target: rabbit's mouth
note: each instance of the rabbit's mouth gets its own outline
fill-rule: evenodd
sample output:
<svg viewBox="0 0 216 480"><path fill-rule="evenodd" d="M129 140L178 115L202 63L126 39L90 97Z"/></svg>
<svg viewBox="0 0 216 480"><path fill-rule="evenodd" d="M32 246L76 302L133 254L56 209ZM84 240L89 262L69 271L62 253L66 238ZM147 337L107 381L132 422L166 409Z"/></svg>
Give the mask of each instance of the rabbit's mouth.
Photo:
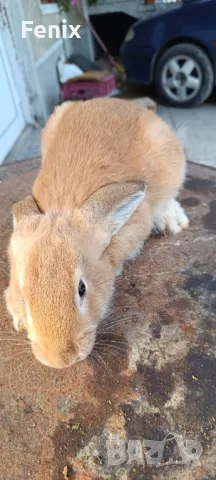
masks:
<svg viewBox="0 0 216 480"><path fill-rule="evenodd" d="M61 369L70 367L74 363L69 356L66 360L66 355L62 355L52 354L50 351L46 350L39 345L35 342L31 340L31 345L33 353L35 357L38 361L44 365L52 368Z"/></svg>
<svg viewBox="0 0 216 480"><path fill-rule="evenodd" d="M35 341L31 341L31 345L33 353L36 359L42 364L51 368L61 369L68 368L86 359L89 355L93 349L94 345L88 345L88 348L84 349L76 354L71 351L63 352L65 353L54 354L50 351L46 350L39 345Z"/></svg>

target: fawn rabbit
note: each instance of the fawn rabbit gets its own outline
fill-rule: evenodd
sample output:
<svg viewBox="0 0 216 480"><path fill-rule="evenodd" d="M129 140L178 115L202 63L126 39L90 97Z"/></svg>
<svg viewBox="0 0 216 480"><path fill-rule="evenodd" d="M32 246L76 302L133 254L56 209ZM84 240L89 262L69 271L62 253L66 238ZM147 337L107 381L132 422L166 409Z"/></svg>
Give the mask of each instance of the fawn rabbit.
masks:
<svg viewBox="0 0 216 480"><path fill-rule="evenodd" d="M84 102L66 103L56 109L44 129L42 139L42 165L33 187L33 195L13 205L14 229L10 242L9 253L11 269L9 286L5 293L8 310L13 317L15 329L26 329L35 357L46 365L58 368L68 367L88 356L94 347L97 327L106 314L114 289L115 278L120 271L125 260L133 258L140 252L144 242L154 227L161 232L167 229L174 234L188 226L188 220L182 208L175 199L184 180L185 168L185 157L179 141L167 125L152 112L131 102L119 99L97 99Z"/></svg>

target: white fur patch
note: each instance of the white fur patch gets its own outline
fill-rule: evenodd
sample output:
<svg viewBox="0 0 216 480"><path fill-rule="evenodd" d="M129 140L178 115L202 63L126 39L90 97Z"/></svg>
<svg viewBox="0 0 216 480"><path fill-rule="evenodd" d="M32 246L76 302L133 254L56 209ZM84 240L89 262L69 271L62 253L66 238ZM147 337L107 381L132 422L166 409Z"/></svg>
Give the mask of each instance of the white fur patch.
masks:
<svg viewBox="0 0 216 480"><path fill-rule="evenodd" d="M23 288L24 284L23 274L20 275L20 280L19 285L21 290Z"/></svg>
<svg viewBox="0 0 216 480"><path fill-rule="evenodd" d="M83 315L87 315L88 311L87 313L87 303L85 298L81 299L78 293L76 295L76 303L78 308Z"/></svg>
<svg viewBox="0 0 216 480"><path fill-rule="evenodd" d="M31 315L29 306L27 302L25 302L27 315L27 320L29 325L32 325L33 323L33 321Z"/></svg>
<svg viewBox="0 0 216 480"><path fill-rule="evenodd" d="M157 230L163 232L166 228L171 234L176 234L185 229L188 228L189 222L188 218L185 213L183 208L181 206L178 201L174 199L170 199L169 201L164 203L165 204L160 205L157 211L154 216L154 226Z"/></svg>
<svg viewBox="0 0 216 480"><path fill-rule="evenodd" d="M15 230L17 225L17 222L15 217L13 215L13 230Z"/></svg>
<svg viewBox="0 0 216 480"><path fill-rule="evenodd" d="M142 248L142 246L135 248L133 252L131 253L127 259L128 260L134 260L140 255Z"/></svg>
<svg viewBox="0 0 216 480"><path fill-rule="evenodd" d="M18 317L14 315L13 316L13 326L16 331L19 331L19 327L20 321Z"/></svg>

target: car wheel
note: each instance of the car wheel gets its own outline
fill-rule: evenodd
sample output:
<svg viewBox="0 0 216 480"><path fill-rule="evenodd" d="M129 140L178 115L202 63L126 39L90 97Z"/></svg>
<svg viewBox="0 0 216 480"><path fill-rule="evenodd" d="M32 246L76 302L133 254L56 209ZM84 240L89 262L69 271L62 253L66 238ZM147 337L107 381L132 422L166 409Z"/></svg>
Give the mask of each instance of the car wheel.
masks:
<svg viewBox="0 0 216 480"><path fill-rule="evenodd" d="M159 59L156 65L154 81L158 93L167 104L182 107L188 107L200 105L210 96L214 86L214 73L212 65L207 55L200 47L190 44L183 43L169 48Z"/></svg>

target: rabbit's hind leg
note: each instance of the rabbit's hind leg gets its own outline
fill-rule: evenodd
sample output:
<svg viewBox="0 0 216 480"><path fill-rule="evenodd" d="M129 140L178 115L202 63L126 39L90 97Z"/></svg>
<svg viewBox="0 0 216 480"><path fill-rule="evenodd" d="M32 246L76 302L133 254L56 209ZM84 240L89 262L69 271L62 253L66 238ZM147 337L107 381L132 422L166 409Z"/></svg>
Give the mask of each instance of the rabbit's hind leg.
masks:
<svg viewBox="0 0 216 480"><path fill-rule="evenodd" d="M153 223L154 225L153 230L157 232L163 232L166 230L172 234L176 234L183 230L188 228L189 220L183 209L178 201L173 198L160 205L154 215Z"/></svg>

